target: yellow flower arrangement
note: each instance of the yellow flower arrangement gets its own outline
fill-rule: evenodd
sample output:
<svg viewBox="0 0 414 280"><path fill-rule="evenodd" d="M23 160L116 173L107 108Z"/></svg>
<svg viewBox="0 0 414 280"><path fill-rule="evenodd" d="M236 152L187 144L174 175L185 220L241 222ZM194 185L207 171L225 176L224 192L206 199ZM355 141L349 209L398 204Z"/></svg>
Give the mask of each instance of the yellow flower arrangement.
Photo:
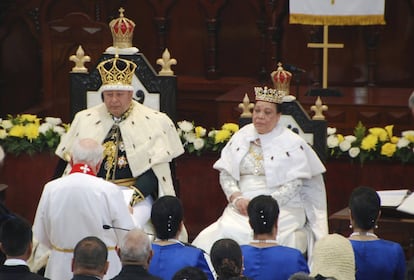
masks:
<svg viewBox="0 0 414 280"><path fill-rule="evenodd" d="M393 125L389 125L383 128L379 127L375 127L367 129L360 121L354 129L354 134L345 136L336 132L336 128L328 128L328 136L327 140L328 150L328 156L332 158L343 157L348 157L359 160L362 163L368 160L397 160L405 163L410 162L414 162L414 131L403 131L401 137L393 136Z"/></svg>
<svg viewBox="0 0 414 280"><path fill-rule="evenodd" d="M35 115L29 114L23 114L15 116L9 115L6 120L0 119L0 144L6 153L17 155L24 153L33 154L44 151L54 151L59 143L61 135L62 135L68 130L68 125L63 124L60 118L47 117L43 120Z"/></svg>
<svg viewBox="0 0 414 280"><path fill-rule="evenodd" d="M220 152L221 150L231 138L233 134L239 130L239 126L234 123L227 123L223 124L220 130L212 129L207 133L207 131L204 127L200 126L195 126L193 122L184 120L177 123L178 126L177 131L179 135L184 148L189 154L194 153L200 155L204 152Z"/></svg>

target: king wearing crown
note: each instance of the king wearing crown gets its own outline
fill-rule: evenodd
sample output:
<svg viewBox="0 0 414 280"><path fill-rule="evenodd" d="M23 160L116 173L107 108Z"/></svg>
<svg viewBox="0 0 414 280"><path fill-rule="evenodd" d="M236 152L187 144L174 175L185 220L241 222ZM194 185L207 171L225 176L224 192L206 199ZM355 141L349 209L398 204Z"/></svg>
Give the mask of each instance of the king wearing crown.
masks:
<svg viewBox="0 0 414 280"><path fill-rule="evenodd" d="M103 103L77 113L68 132L62 139L56 151L58 156L65 160L65 154L70 153L74 140L82 138L91 138L102 144L104 148L103 162L97 176L114 183L127 192L131 192L130 206L134 208L133 215L137 227L143 228L148 232L153 231L149 221L152 202L160 196L167 195L175 195L170 167L170 162L184 152L182 145L174 124L166 114L149 108L133 100L133 92L132 79L135 72L136 66L133 62L115 55L113 58L103 61L97 66L102 82L101 88ZM181 239L186 242L186 233L184 229Z"/></svg>

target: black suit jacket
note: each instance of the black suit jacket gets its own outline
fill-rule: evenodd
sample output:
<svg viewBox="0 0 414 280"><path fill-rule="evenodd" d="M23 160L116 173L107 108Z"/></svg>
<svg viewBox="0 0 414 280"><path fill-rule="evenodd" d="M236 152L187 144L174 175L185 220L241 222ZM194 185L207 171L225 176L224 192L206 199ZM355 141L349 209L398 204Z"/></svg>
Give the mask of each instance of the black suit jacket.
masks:
<svg viewBox="0 0 414 280"><path fill-rule="evenodd" d="M92 276L88 275L74 275L72 279L70 280L97 280L100 278Z"/></svg>
<svg viewBox="0 0 414 280"><path fill-rule="evenodd" d="M18 280L16 279L23 280L42 280L49 279L35 273L32 273L26 265L21 265L11 266L1 265L0 268L0 279L3 280Z"/></svg>
<svg viewBox="0 0 414 280"><path fill-rule="evenodd" d="M135 265L124 265L122 268L121 272L115 277L110 280L129 280L133 279L148 280L162 280L161 278L151 275L143 266Z"/></svg>

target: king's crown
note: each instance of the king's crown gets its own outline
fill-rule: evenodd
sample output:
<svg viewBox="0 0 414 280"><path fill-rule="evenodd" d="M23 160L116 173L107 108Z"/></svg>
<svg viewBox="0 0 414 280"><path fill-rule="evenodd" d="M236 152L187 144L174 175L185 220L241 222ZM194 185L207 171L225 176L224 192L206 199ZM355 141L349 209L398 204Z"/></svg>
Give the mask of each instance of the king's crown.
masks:
<svg viewBox="0 0 414 280"><path fill-rule="evenodd" d="M275 89L271 89L266 87L262 88L263 87L255 87L254 89L255 93L255 97L256 101L264 101L274 103L281 103L283 102L283 98L285 95L284 93L279 91Z"/></svg>
<svg viewBox="0 0 414 280"><path fill-rule="evenodd" d="M120 48L128 48L132 47L133 32L135 27L135 23L131 20L125 17L124 16L123 12L126 11L122 8L120 8L119 11L120 13L119 18L115 19L112 20L109 24L113 39L113 47Z"/></svg>
<svg viewBox="0 0 414 280"><path fill-rule="evenodd" d="M118 57L116 54L115 57L104 61L98 64L97 68L100 74L103 85L126 86L131 86L134 73L137 66L134 62L124 59Z"/></svg>

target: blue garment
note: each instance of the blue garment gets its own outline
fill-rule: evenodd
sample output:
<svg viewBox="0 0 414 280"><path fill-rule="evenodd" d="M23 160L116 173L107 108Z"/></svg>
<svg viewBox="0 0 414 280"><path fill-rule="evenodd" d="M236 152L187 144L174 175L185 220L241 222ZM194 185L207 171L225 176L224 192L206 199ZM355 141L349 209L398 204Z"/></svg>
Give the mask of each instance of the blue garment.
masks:
<svg viewBox="0 0 414 280"><path fill-rule="evenodd" d="M207 275L209 280L213 280L214 279L203 253L203 251L198 248L190 246L187 246L181 243L176 243L174 244L161 246L157 244L152 244L152 248L154 252L154 256L151 260L149 268L149 272L154 275L166 280L172 279L175 273L179 270L187 266L193 266L199 268L204 271Z"/></svg>
<svg viewBox="0 0 414 280"><path fill-rule="evenodd" d="M249 245L242 245L241 247L244 259L244 270L243 274L248 277L255 280L286 280L293 274L297 272L302 272L309 273L309 269L305 259L299 250L284 246L276 246L260 248Z"/></svg>
<svg viewBox="0 0 414 280"><path fill-rule="evenodd" d="M400 244L390 241L381 239L377 240L365 241L354 240L350 240L354 251L356 270L356 280L403 280L405 271L405 256Z"/></svg>

